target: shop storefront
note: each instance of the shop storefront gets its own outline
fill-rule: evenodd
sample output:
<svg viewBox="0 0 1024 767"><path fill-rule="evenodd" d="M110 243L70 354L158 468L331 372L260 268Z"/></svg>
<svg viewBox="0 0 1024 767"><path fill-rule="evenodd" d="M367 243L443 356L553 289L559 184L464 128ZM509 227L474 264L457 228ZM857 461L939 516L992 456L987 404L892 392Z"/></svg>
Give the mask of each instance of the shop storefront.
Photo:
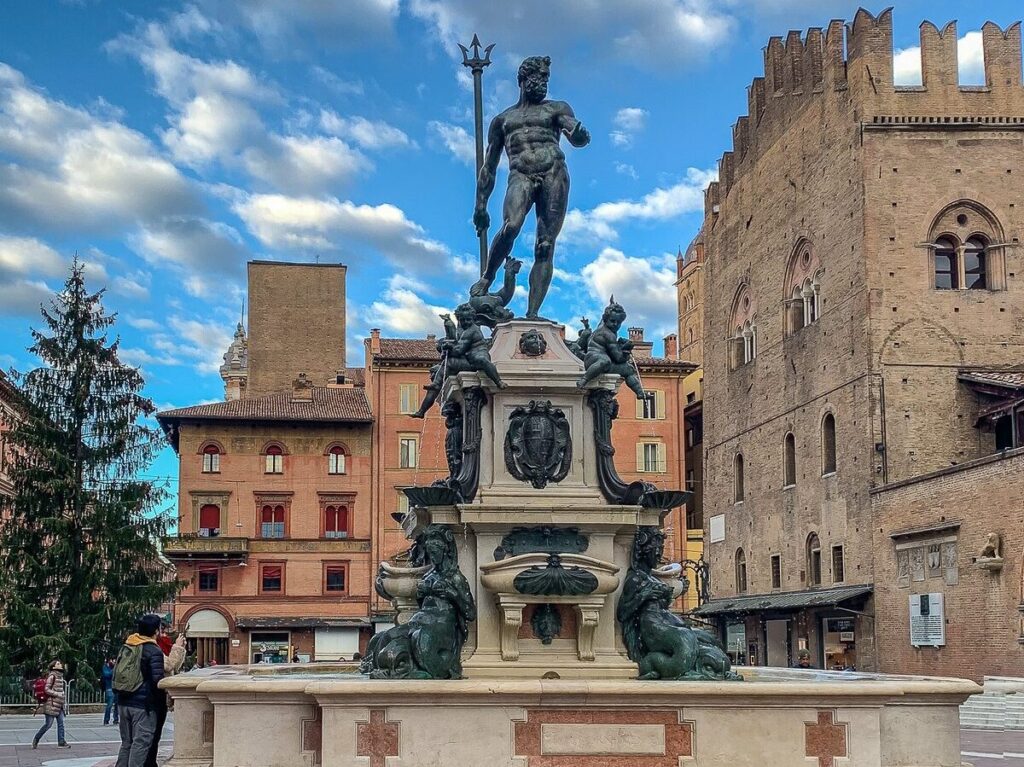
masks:
<svg viewBox="0 0 1024 767"><path fill-rule="evenodd" d="M765 665L779 667L795 666L802 652L810 653L811 667L832 670L872 670L874 661L872 652L874 627L871 606L872 586L862 585L756 595L745 595L711 600L695 611L696 616L717 623L727 652L734 665Z"/></svg>
<svg viewBox="0 0 1024 767"><path fill-rule="evenodd" d="M241 647L247 648L247 663L261 663L316 662L343 661L350 660L363 649L370 635L371 624L365 619L343 619L283 617L279 618L239 618L236 622L238 629L247 633Z"/></svg>

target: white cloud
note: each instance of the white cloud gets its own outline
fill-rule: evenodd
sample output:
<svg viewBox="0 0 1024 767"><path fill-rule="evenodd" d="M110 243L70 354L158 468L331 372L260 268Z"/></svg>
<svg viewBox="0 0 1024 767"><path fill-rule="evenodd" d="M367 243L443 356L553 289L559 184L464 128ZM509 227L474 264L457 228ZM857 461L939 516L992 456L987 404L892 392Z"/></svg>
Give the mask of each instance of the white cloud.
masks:
<svg viewBox="0 0 1024 767"><path fill-rule="evenodd" d="M66 268L65 260L51 247L38 239L26 237L16 237L0 235L0 274L4 273L21 275L36 274L55 276L62 274Z"/></svg>
<svg viewBox="0 0 1024 767"><path fill-rule="evenodd" d="M463 164L474 166L476 157L475 140L463 127L449 123L437 121L430 121L427 126L430 134L442 142L449 152Z"/></svg>
<svg viewBox="0 0 1024 767"><path fill-rule="evenodd" d="M26 82L21 73L0 62L0 152L11 158L0 166L0 224L10 231L34 228L111 231L140 219L154 218L169 211L183 213L197 210L200 206L194 190L173 164L160 157L149 140L137 131L49 98Z"/></svg>
<svg viewBox="0 0 1024 767"><path fill-rule="evenodd" d="M324 191L337 184L347 182L359 172L371 168L372 164L359 152L337 137L309 136L270 136L265 146L250 148L243 153L245 167L252 176L267 183L274 189L299 194Z"/></svg>
<svg viewBox="0 0 1024 767"><path fill-rule="evenodd" d="M471 0L411 0L408 6L413 15L428 23L442 47L451 51L451 40L467 41L478 30L501 30L502 44L506 50L535 51L575 49L577 44L591 43L595 40L608 41L600 46L585 45L586 49L632 61L646 68L667 68L689 60L705 58L716 46L727 40L735 25L734 19L707 0L631 0L627 2L595 2L591 0L520 0L512 13L506 4Z"/></svg>
<svg viewBox="0 0 1024 767"><path fill-rule="evenodd" d="M614 165L616 172L629 177L635 180L639 180L639 175L635 167L631 164L619 162L615 162Z"/></svg>
<svg viewBox="0 0 1024 767"><path fill-rule="evenodd" d="M448 263L449 252L444 245L427 237L420 226L406 217L401 209L391 204L361 205L332 198L292 197L274 194L255 194L236 201L232 208L255 236L267 247L308 253L327 252L341 252L373 258L381 255L394 264L419 273L436 273Z"/></svg>
<svg viewBox="0 0 1024 767"><path fill-rule="evenodd" d="M648 112L642 108L634 107L627 107L618 110L613 118L614 129L609 136L613 145L622 148L631 147L635 136L644 129Z"/></svg>
<svg viewBox="0 0 1024 767"><path fill-rule="evenodd" d="M964 85L985 84L983 41L982 31L970 31L957 39L959 84ZM907 86L919 86L923 84L921 50L920 45L897 50L894 55L894 81L896 85Z"/></svg>
<svg viewBox="0 0 1024 767"><path fill-rule="evenodd" d="M388 286L378 299L372 303L366 314L366 320L375 327L379 327L387 334L398 334L403 336L422 337L428 334L442 335L444 326L438 315L452 312L450 308L427 304L419 295L424 291L422 284L409 280L401 275L394 275L389 281Z"/></svg>
<svg viewBox="0 0 1024 767"><path fill-rule="evenodd" d="M239 24L256 36L263 45L278 54L293 55L314 49L310 41L316 41L316 48L359 47L376 44L389 37L399 12L399 0L244 0L198 0L207 13L227 24L235 26Z"/></svg>
<svg viewBox="0 0 1024 767"><path fill-rule="evenodd" d="M364 149L377 150L398 147L416 146L406 133L384 121L378 120L369 120L361 116L343 117L330 110L321 110L320 125L328 133L351 140Z"/></svg>
<svg viewBox="0 0 1024 767"><path fill-rule="evenodd" d="M110 284L110 288L113 292L126 297L142 301L147 300L149 296L150 274L138 271L128 275L117 275Z"/></svg>
<svg viewBox="0 0 1024 767"><path fill-rule="evenodd" d="M118 351L118 355L121 361L126 364L137 367L145 367L157 365L162 366L176 366L182 364L182 360L170 354L160 354L156 355L145 349L136 347L120 347Z"/></svg>
<svg viewBox="0 0 1024 767"><path fill-rule="evenodd" d="M147 318L130 315L126 315L122 317L130 326L141 330L152 331L160 329L162 325L154 320Z"/></svg>
<svg viewBox="0 0 1024 767"><path fill-rule="evenodd" d="M697 212L703 210L703 189L718 176L715 171L689 168L685 179L670 187L656 189L638 200L624 200L602 203L589 211L571 210L567 215L563 231L563 240L583 243L615 240L618 236L617 225L633 220L639 221L668 220L687 213Z"/></svg>
<svg viewBox="0 0 1024 767"><path fill-rule="evenodd" d="M197 370L208 373L218 371L223 359L223 355L232 341L232 336L225 324L218 321L207 322L175 316L170 316L169 325L179 336L184 343L171 348L194 359Z"/></svg>
<svg viewBox="0 0 1024 767"><path fill-rule="evenodd" d="M603 308L611 294L629 313L629 325L646 327L656 337L666 334L675 327L677 316L676 280L674 257L647 259L628 256L619 250L606 246L594 260L584 266L581 271L583 281L591 297Z"/></svg>
<svg viewBox="0 0 1024 767"><path fill-rule="evenodd" d="M194 295L210 295L215 285L223 283L224 277L239 278L248 255L238 232L226 224L193 217L169 217L156 223L144 226L129 239L132 248L150 264L171 268L186 277L186 289Z"/></svg>
<svg viewBox="0 0 1024 767"><path fill-rule="evenodd" d="M364 86L361 80L347 80L340 77L334 73L318 65L313 65L310 69L313 76L336 93L342 95L362 95L364 92Z"/></svg>
<svg viewBox="0 0 1024 767"><path fill-rule="evenodd" d="M40 315L40 307L51 299L54 294L53 290L41 281L27 280L2 280L0 284L0 316L24 316L38 319Z"/></svg>

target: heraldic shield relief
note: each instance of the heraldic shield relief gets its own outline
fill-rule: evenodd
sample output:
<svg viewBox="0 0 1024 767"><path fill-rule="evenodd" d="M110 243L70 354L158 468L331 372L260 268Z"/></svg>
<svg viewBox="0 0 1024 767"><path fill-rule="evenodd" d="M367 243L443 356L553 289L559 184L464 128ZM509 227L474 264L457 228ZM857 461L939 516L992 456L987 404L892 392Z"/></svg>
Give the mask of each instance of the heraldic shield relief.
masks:
<svg viewBox="0 0 1024 767"><path fill-rule="evenodd" d="M528 405L516 407L511 413L504 449L506 468L517 479L531 483L534 488L542 489L550 482L558 483L568 475L572 459L572 448L569 425L562 410L552 406L551 402L531 400Z"/></svg>

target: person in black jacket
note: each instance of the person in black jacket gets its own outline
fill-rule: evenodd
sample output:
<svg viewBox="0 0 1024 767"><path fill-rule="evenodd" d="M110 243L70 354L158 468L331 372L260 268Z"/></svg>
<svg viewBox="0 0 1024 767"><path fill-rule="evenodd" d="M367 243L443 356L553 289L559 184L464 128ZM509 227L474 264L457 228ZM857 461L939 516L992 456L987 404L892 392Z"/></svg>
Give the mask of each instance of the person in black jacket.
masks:
<svg viewBox="0 0 1024 767"><path fill-rule="evenodd" d="M161 617L155 614L146 614L139 619L136 632L127 638L121 652L134 654L138 651L142 684L132 690L123 690L115 673L114 686L117 691L121 745L115 767L143 767L155 737L161 698L165 693L157 687L164 674L164 656L155 639L161 624Z"/></svg>

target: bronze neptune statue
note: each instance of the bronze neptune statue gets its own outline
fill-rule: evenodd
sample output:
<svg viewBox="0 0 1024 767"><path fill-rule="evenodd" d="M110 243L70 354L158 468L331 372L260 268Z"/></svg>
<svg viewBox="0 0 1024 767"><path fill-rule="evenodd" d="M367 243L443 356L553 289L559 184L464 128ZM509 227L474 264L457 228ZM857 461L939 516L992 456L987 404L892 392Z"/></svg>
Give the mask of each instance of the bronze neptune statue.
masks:
<svg viewBox="0 0 1024 767"><path fill-rule="evenodd" d="M546 100L551 58L535 56L524 60L518 70L520 97L518 102L494 118L489 128L485 158L479 174L473 220L478 232L486 231L490 223L486 205L495 185L495 176L503 147L509 162L509 181L503 205L502 225L492 242L484 275L471 289L471 297L485 295L495 279L498 269L509 255L531 207L535 208L537 224L534 264L530 273L527 318L537 318L553 277L553 257L555 242L563 223L568 206L569 178L564 156L558 144L563 133L574 147L583 147L590 143L590 135L566 102Z"/></svg>

